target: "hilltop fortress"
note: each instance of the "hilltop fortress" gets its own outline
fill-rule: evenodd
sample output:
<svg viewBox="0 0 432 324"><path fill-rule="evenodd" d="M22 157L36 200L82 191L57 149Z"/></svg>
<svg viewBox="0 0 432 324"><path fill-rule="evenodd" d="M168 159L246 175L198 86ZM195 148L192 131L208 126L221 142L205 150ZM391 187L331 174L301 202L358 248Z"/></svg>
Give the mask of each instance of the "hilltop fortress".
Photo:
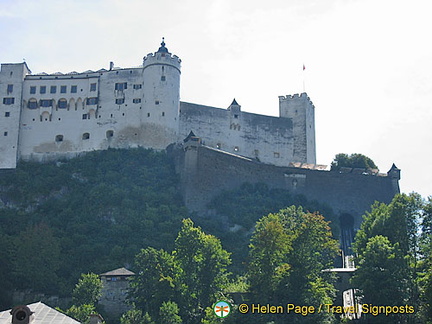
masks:
<svg viewBox="0 0 432 324"><path fill-rule="evenodd" d="M323 166L316 165L314 106L306 93L279 97L279 118L244 112L235 100L225 109L205 106L180 101L181 59L169 52L163 40L157 52L146 55L141 66L133 68L115 68L111 62L109 70L45 74L32 74L26 63L1 63L0 80L0 169L15 169L18 160L48 161L62 157L73 157L83 152L113 148L143 147L163 150L173 143L177 171L180 175L185 201L190 210L205 214L206 203L223 189L231 189L245 182L264 182L271 188L277 187L303 194L308 198L329 203L341 218L341 227L348 223L351 230L359 227L361 216L375 200L389 202L399 190L398 181L401 175L394 165L387 174L373 174L364 170L344 170L340 172L325 171Z"/></svg>
<svg viewBox="0 0 432 324"><path fill-rule="evenodd" d="M280 117L272 117L243 112L235 100L227 109L214 108L180 101L180 88L181 60L175 55L170 54L163 41L159 50L144 57L142 67L119 69L111 66L109 70L47 74L43 73L32 75L26 63L2 64L0 74L0 91L1 95L0 110L0 168L15 168L18 159L44 161L61 156L73 156L81 152L111 148L125 148L141 146L146 148L165 149L169 144L181 141L192 131L201 137L206 145L228 152L257 159L262 162L282 166L292 162L315 163L314 107L306 94L280 97Z"/></svg>

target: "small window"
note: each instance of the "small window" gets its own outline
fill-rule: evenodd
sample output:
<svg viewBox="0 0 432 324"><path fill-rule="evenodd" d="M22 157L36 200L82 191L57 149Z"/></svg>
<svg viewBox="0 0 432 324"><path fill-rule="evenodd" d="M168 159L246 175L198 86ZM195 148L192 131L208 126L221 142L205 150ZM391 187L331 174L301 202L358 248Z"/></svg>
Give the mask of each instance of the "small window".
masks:
<svg viewBox="0 0 432 324"><path fill-rule="evenodd" d="M82 117L83 120L88 119L88 114L83 114Z"/></svg>
<svg viewBox="0 0 432 324"><path fill-rule="evenodd" d="M36 92L36 86L31 86L30 89L30 94L35 94Z"/></svg>
<svg viewBox="0 0 432 324"><path fill-rule="evenodd" d="M66 93L67 91L67 86L66 85L62 85L60 88L60 93Z"/></svg>
<svg viewBox="0 0 432 324"><path fill-rule="evenodd" d="M11 105L14 104L14 99L16 98L3 98L3 104L7 105Z"/></svg>
<svg viewBox="0 0 432 324"><path fill-rule="evenodd" d="M45 100L40 100L40 106L43 107L52 107L52 104L53 100L49 99L43 99Z"/></svg>
<svg viewBox="0 0 432 324"><path fill-rule="evenodd" d="M13 84L8 84L7 87L7 94L9 94L13 92Z"/></svg>
<svg viewBox="0 0 432 324"><path fill-rule="evenodd" d="M90 86L90 91L96 91L96 83L91 83Z"/></svg>
<svg viewBox="0 0 432 324"><path fill-rule="evenodd" d="M162 112L162 116L165 116L165 112Z"/></svg>
<svg viewBox="0 0 432 324"><path fill-rule="evenodd" d="M71 88L71 93L77 93L77 85L72 85Z"/></svg>
<svg viewBox="0 0 432 324"><path fill-rule="evenodd" d="M234 118L238 119L236 118L238 118L238 114L234 114Z"/></svg>
<svg viewBox="0 0 432 324"><path fill-rule="evenodd" d="M220 149L221 148L221 144L219 143L217 143L216 146L217 149Z"/></svg>
<svg viewBox="0 0 432 324"><path fill-rule="evenodd" d="M280 157L280 153L278 152L274 152L274 158L279 158Z"/></svg>
<svg viewBox="0 0 432 324"><path fill-rule="evenodd" d="M235 146L234 149L235 152L238 152L239 151L239 147L237 146Z"/></svg>
<svg viewBox="0 0 432 324"><path fill-rule="evenodd" d="M87 98L86 103L88 105L96 105L98 102L98 98L96 97L92 97L94 98Z"/></svg>
<svg viewBox="0 0 432 324"><path fill-rule="evenodd" d="M155 103L155 105L159 105L160 103L160 101L156 100Z"/></svg>
<svg viewBox="0 0 432 324"><path fill-rule="evenodd" d="M114 134L114 131L112 130L108 130L106 133L106 137L108 138L112 138Z"/></svg>
<svg viewBox="0 0 432 324"><path fill-rule="evenodd" d="M4 136L8 136L8 132L6 130L4 133Z"/></svg>
<svg viewBox="0 0 432 324"><path fill-rule="evenodd" d="M115 103L119 105L122 104L124 104L125 100L124 98L119 98L115 100Z"/></svg>
<svg viewBox="0 0 432 324"><path fill-rule="evenodd" d="M5 117L10 117L10 112L5 112Z"/></svg>
<svg viewBox="0 0 432 324"><path fill-rule="evenodd" d="M88 140L90 138L90 134L89 133L85 133L82 135L82 139L84 140Z"/></svg>
<svg viewBox="0 0 432 324"><path fill-rule="evenodd" d="M166 81L166 77L165 76L161 76L161 81Z"/></svg>
<svg viewBox="0 0 432 324"><path fill-rule="evenodd" d="M127 83L125 82L123 83L115 83L115 90L117 90L121 91L127 89Z"/></svg>
<svg viewBox="0 0 432 324"><path fill-rule="evenodd" d="M141 98L135 98L134 100L133 98L133 103L141 103Z"/></svg>
<svg viewBox="0 0 432 324"><path fill-rule="evenodd" d="M150 113L147 113L147 117L150 117Z"/></svg>
<svg viewBox="0 0 432 324"><path fill-rule="evenodd" d="M55 86L51 86L50 88L50 92L51 94L55 94L57 90L57 87Z"/></svg>
<svg viewBox="0 0 432 324"><path fill-rule="evenodd" d="M40 86L40 94L45 94L46 92L46 86Z"/></svg>
<svg viewBox="0 0 432 324"><path fill-rule="evenodd" d="M57 142L62 142L63 140L63 135L56 135L55 140Z"/></svg>
<svg viewBox="0 0 432 324"><path fill-rule="evenodd" d="M133 85L133 89L137 90L135 89L141 89L142 88L142 84L135 84Z"/></svg>
<svg viewBox="0 0 432 324"><path fill-rule="evenodd" d="M67 108L67 100L65 99L60 99L58 102L58 108L63 109Z"/></svg>
<svg viewBox="0 0 432 324"><path fill-rule="evenodd" d="M30 99L28 102L28 108L30 109L34 109L38 108L37 100L35 99Z"/></svg>

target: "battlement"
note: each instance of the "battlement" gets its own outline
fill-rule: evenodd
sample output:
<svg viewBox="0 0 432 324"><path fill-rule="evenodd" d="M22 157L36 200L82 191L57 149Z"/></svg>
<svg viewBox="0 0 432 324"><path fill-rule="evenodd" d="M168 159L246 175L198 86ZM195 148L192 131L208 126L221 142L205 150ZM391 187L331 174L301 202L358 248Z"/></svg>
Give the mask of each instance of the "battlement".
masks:
<svg viewBox="0 0 432 324"><path fill-rule="evenodd" d="M313 103L307 93L304 92L300 94L287 95L285 96L279 96L279 102L289 102L298 101L299 99L303 100L307 100L310 104L310 105L314 107Z"/></svg>

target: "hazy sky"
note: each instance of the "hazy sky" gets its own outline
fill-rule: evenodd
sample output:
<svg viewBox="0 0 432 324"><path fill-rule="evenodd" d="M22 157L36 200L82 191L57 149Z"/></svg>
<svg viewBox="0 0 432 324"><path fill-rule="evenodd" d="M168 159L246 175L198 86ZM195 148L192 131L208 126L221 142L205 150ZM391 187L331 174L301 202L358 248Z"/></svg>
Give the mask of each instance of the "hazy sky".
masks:
<svg viewBox="0 0 432 324"><path fill-rule="evenodd" d="M394 162L402 171L401 192L417 191L425 197L432 194L432 35L432 2L428 0L399 1L395 0L269 0L265 1L245 0L60 0L0 0L0 62L21 62L24 58L33 73L96 70L109 67L110 60L120 67L132 67L140 65L144 55L156 51L163 35L169 51L182 58L181 100L224 108L228 107L235 96L243 111L272 115L278 115L278 96L303 92L304 88L315 105L317 160L318 164L330 164L336 153L362 153L373 159L382 172L387 172Z"/></svg>

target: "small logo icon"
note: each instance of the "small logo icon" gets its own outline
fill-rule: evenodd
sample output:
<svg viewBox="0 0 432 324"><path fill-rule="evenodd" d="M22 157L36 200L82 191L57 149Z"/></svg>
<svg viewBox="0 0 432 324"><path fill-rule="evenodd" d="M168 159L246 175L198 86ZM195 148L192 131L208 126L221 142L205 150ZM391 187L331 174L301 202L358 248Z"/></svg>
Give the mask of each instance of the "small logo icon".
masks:
<svg viewBox="0 0 432 324"><path fill-rule="evenodd" d="M218 318L223 318L227 317L230 313L231 309L231 305L228 303L224 301L219 301L213 305L213 310L216 316L220 317Z"/></svg>

